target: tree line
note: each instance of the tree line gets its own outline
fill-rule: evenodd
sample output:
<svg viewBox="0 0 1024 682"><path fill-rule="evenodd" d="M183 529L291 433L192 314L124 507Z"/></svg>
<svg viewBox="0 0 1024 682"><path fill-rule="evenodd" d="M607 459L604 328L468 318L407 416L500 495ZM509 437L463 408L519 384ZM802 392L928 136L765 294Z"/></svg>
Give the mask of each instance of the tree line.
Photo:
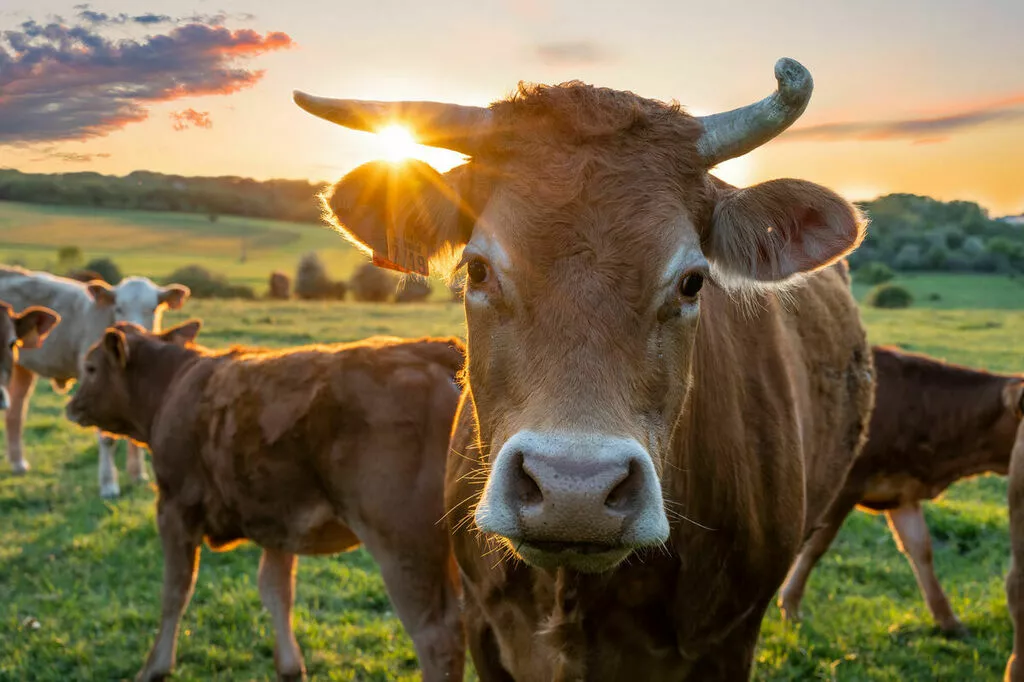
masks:
<svg viewBox="0 0 1024 682"><path fill-rule="evenodd" d="M191 177L139 171L120 177L88 172L53 174L29 174L14 170L0 170L0 200L113 209L134 209L208 214L213 219L222 214L317 223L321 212L314 198L326 185L300 180L274 180L260 181L239 177ZM857 204L871 220L865 243L848 258L853 270L876 263L898 271L1024 272L1024 226L991 219L985 210L976 203L964 201L941 202L929 197L909 194L892 194Z"/></svg>

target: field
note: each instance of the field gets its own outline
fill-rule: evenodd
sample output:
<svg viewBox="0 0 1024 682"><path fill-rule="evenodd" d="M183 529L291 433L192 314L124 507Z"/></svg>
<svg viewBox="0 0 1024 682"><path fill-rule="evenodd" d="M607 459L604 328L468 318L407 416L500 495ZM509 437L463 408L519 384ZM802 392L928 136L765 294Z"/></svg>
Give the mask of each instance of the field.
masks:
<svg viewBox="0 0 1024 682"><path fill-rule="evenodd" d="M157 626L162 560L155 528L152 490L123 483L124 497L110 504L97 496L95 436L63 420L63 398L41 383L30 410L26 450L33 469L27 477L14 478L0 462L0 680L130 680L144 660ZM785 626L772 606L763 628L756 673L757 680L998 680L1012 644L1002 582L1009 563L1004 480L992 476L960 483L927 509L939 577L971 634L963 640L948 640L935 633L908 564L895 548L882 517L854 513L810 581L801 626ZM238 263L236 242L246 221L223 218L211 225L204 217L109 212L83 216L71 211L0 204L0 256L40 266L74 235L88 255L111 255L125 271L160 276L187 262L205 262L238 281L262 286L270 269L291 270L301 251L321 248L338 275L345 276L360 257L329 232L312 227L253 221L270 234L257 248L250 244L247 263ZM295 627L312 679L347 680L417 679L412 645L394 616L372 560L361 550L341 556L300 560ZM1024 286L1019 280L976 276L921 276L906 280L920 304L910 311L863 311L872 339L995 370L1020 371L1024 354ZM204 550L195 596L183 620L176 680L261 680L273 678L270 626L254 585L259 551L246 545L228 554ZM244 343L281 347L317 341L346 341L381 332L405 336L463 332L461 307L440 301L408 306L346 304L192 301L167 324L195 316L206 321L200 340L211 346ZM40 217L52 221L33 232L24 224ZM200 234L212 235L200 248L185 240ZM166 229L180 230L172 240L159 241ZM94 243L92 229L101 230L107 243Z"/></svg>

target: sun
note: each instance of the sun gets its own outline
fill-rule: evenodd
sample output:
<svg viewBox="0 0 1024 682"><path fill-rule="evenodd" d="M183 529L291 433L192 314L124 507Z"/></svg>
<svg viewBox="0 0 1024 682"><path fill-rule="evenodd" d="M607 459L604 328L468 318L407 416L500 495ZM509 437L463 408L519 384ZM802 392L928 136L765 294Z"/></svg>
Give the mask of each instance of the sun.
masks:
<svg viewBox="0 0 1024 682"><path fill-rule="evenodd" d="M419 150L415 140L409 130L399 125L390 125L378 131L377 135L381 148L383 157L391 161L397 161L416 156Z"/></svg>

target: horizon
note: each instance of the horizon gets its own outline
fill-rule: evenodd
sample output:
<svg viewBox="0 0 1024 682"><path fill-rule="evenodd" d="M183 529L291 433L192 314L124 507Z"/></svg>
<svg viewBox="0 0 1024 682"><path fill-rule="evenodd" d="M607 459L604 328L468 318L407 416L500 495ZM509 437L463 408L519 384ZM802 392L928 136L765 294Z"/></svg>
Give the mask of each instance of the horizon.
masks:
<svg viewBox="0 0 1024 682"><path fill-rule="evenodd" d="M854 7L805 7L795 0L780 0L768 8L747 1L741 8L705 7L700 15L659 0L638 3L626 17L612 3L577 0L546 4L531 0L454 0L441 7L405 6L398 0L340 10L320 0L252 10L254 4L232 0L214 9L183 12L174 1L93 3L13 0L0 14L0 165L29 173L94 172L122 177L136 170L174 175L333 182L359 164L389 154L380 136L350 131L309 116L291 102L294 88L318 95L375 99L428 99L483 105L507 95L519 81L557 83L575 78L595 85L625 89L653 99L677 101L697 116L729 109L763 98L775 88L772 68L777 57L789 56L809 67L816 90L803 117L778 139L714 171L739 187L779 177L798 177L823 184L858 202L894 193L977 202L994 217L1024 214L1024 183L1010 171L1024 160L1024 78L1014 65L1024 63L1024 45L1012 28L1024 24L1024 4L999 0L971 9L949 0L870 1ZM414 155L443 171L462 160L459 154L416 146Z"/></svg>

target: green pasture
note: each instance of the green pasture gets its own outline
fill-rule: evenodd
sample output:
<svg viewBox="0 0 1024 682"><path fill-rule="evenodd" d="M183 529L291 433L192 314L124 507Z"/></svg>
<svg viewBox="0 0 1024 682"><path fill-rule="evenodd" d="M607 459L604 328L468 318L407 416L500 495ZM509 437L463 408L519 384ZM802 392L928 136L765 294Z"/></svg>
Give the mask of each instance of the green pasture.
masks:
<svg viewBox="0 0 1024 682"><path fill-rule="evenodd" d="M26 429L27 455L34 469L26 477L12 477L5 462L0 462L0 681L131 680L146 656L157 627L162 559L154 521L154 493L147 487L132 487L122 474L123 498L108 503L97 496L95 436L63 420L64 398L40 382ZM756 674L757 680L998 680L1012 644L1002 581L1009 564L1004 480L992 476L959 483L927 509L939 577L971 634L962 640L945 639L934 630L909 565L894 547L883 518L855 512L810 581L801 625L785 626L772 606L764 623ZM18 258L33 268L55 258L57 247L74 243L90 256L109 255L127 272L160 276L190 261L205 264L237 281L261 287L271 269L291 271L302 251L319 249L335 276L344 278L361 257L329 231L311 226L221 217L215 224L200 216L29 207L0 204L0 259ZM341 556L300 559L295 617L297 634L312 680L417 680L417 669L411 643L395 617L373 562L361 549ZM1004 371L1024 370L1024 285L1006 277L920 275L900 281L914 291L919 304L908 311L863 311L873 343L894 343L951 360ZM166 319L168 324L193 316L206 321L200 338L206 345L252 344L281 347L314 342L353 340L373 334L418 335L464 333L459 305L440 301L405 306L340 303L193 301ZM229 553L203 552L196 594L183 620L175 680L273 680L271 628L256 591L257 548L245 546ZM238 262L240 235L250 234L247 263ZM37 233L25 225L38 219Z"/></svg>

